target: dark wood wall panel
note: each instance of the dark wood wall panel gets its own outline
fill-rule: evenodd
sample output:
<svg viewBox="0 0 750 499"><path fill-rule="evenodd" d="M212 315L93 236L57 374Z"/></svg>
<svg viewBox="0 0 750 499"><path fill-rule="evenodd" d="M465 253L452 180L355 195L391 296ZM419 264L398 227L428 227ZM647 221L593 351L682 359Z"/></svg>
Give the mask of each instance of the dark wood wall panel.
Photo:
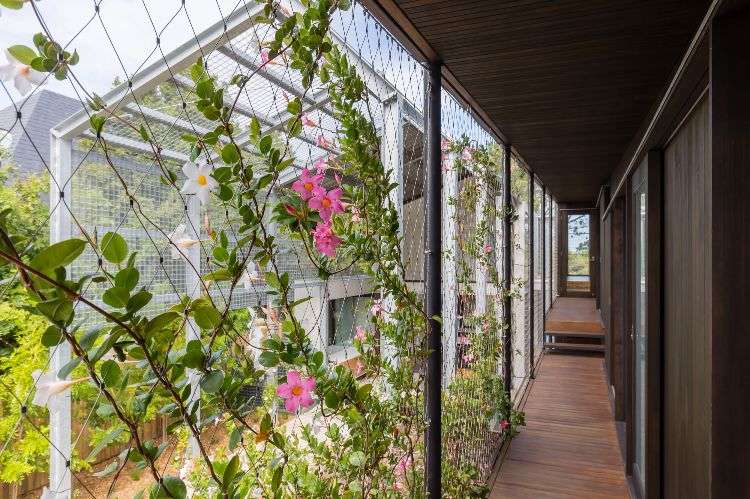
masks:
<svg viewBox="0 0 750 499"><path fill-rule="evenodd" d="M612 332L612 374L611 379L615 396L615 420L624 421L626 405L625 378L626 360L625 351L626 345L625 324L625 305L626 286L625 271L626 261L624 232L625 228L625 206L624 195L616 199L609 217L612 221L611 236L611 258L610 267L611 271L610 316L611 316L609 326Z"/></svg>
<svg viewBox="0 0 750 499"><path fill-rule="evenodd" d="M750 412L750 331L747 318L750 301L750 164L750 93L747 88L750 77L750 60L747 50L750 45L750 0L731 0L724 3L724 12L716 18L712 26L711 68L712 78L712 170L711 181L712 203L710 208L712 216L711 255L713 300L711 304L712 334L712 440L712 498L750 498L750 434L747 423Z"/></svg>
<svg viewBox="0 0 750 499"><path fill-rule="evenodd" d="M703 100L664 151L664 285L663 298L664 398L663 403L664 419L663 436L664 476L663 483L664 497L677 499L710 497L710 477L711 389L711 345L710 338L711 316L711 269L710 136L708 99Z"/></svg>

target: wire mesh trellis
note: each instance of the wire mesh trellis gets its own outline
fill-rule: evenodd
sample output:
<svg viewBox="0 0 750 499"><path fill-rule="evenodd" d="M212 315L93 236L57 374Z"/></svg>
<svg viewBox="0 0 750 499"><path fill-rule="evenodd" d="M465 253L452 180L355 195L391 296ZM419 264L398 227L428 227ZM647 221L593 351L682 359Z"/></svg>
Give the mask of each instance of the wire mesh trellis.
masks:
<svg viewBox="0 0 750 499"><path fill-rule="evenodd" d="M200 277L220 270L226 258L216 253L215 240L223 233L228 251L239 245L238 213L225 203L206 206L173 188L186 180L180 169L194 151L186 135L207 135L216 124L199 111L202 91L191 78L189 67L199 57L224 91L224 105L232 105L232 126L248 135L254 118L297 161L281 176L280 187L268 195L280 199L304 169L313 170L339 156L340 125L323 81L316 77L306 86L299 73L263 49L275 37L275 27L253 22L263 5L240 1L227 10L217 3L215 17L219 21L201 33L191 28L189 40L169 53L164 48L180 20L194 25L184 1L160 26L146 2L134 8L157 39L133 70L120 55L124 42L110 35L112 20L100 0L77 34L62 44L68 48L88 29L101 29L112 59L118 60L124 82L101 98L111 117L103 133L89 129L94 94L77 79L70 84L82 111L54 128L50 155L37 151L51 177L49 218L40 222L36 232L50 231L51 243L74 237L102 243L106 234L118 234L138 256L133 266L151 299L141 313L152 320L186 295L196 299L204 294L227 309L243 357L261 358L259 343L279 331L278 311L271 306L265 265L250 265L239 286L206 282ZM478 484L487 480L500 445L523 422L503 388L502 349L513 348L513 388L519 388L530 366L526 305L528 217L520 187L529 178L514 156L512 185L502 186L503 150L468 111L446 92L442 102L444 150L444 294L443 470L448 484L457 476ZM380 161L397 187L390 193L398 212L405 281L421 302L424 292L424 69L357 3L349 10L334 13L331 36L363 78L368 99L356 104L380 136ZM136 493L149 480L125 479L121 472L132 449L132 435L112 422L113 403L107 403L103 386L87 382L79 362L64 341L51 348L49 356L34 359L41 372L75 380L74 389L49 396L49 433L43 432L44 413L29 404L41 375L19 392L11 390L17 416L3 443L3 453L30 432L43 436L50 449L48 488L53 496L66 497L74 489L87 496ZM307 300L295 309L296 317L331 370L340 365L364 376L356 336L371 326L369 315L382 296L370 277L355 267L321 278L303 241L269 217L279 249L275 265L290 278L294 301ZM189 483L189 492L201 497L213 489L199 476L202 470L189 464L200 450L174 418L152 412L147 418L155 422L153 439L162 443L157 472L178 474ZM511 345L503 345L502 301L503 247L503 188L511 188L517 220L513 225L513 328ZM320 425L315 408L296 417L284 413L272 391L287 373L280 370L243 387L250 405L272 404L276 422L287 422L291 436ZM77 301L77 326L93 350L105 344L96 334L107 322ZM216 440L211 453L233 456L221 434L227 422L220 413L199 413L200 429ZM108 265L92 244L67 270L74 281ZM414 496L419 466L402 459L396 466L397 492ZM106 282L89 282L79 296L100 307L111 305ZM152 382L144 360L119 351L100 360L120 362L123 370L146 372L144 382ZM299 98L307 122L299 135L283 138L284 127L293 116L288 105ZM191 318L171 341L175 348L187 348L187 341L201 338L200 329ZM187 376L188 401L200 398L196 371ZM299 3L278 5L279 21L303 9ZM20 102L12 132L19 132L25 101ZM257 152L249 140L237 144L252 159ZM206 153L206 163L220 166L222 158ZM231 84L236 73L248 78L242 87ZM386 340L378 345L382 356L392 355ZM414 405L410 417L419 421L422 408ZM92 463L103 480L83 470ZM42 10L35 9L44 29L49 29ZM331 187L336 180L330 172L324 179ZM418 358L414 372L417 378L423 369ZM412 467L412 484L403 470ZM100 465L102 456L116 459ZM383 303L387 311L397 304Z"/></svg>

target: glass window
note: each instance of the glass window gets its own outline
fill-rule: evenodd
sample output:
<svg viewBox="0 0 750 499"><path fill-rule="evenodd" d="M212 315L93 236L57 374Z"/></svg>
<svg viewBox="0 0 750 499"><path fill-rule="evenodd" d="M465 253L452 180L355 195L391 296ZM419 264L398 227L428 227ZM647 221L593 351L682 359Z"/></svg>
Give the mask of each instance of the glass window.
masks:
<svg viewBox="0 0 750 499"><path fill-rule="evenodd" d="M329 345L344 347L352 346L357 327L369 328L371 325L370 316L374 298L370 295L354 296L331 300L330 309L330 320Z"/></svg>

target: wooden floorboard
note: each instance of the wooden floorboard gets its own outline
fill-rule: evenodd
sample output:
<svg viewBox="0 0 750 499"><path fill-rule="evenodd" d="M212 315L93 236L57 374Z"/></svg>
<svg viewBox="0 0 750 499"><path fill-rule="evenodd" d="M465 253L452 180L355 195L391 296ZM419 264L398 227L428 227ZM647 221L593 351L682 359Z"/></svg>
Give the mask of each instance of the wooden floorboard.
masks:
<svg viewBox="0 0 750 499"><path fill-rule="evenodd" d="M545 331L579 331L600 333L603 332L603 326L600 314L596 307L595 299L591 298L581 298L559 297L555 301L547 314L545 326Z"/></svg>
<svg viewBox="0 0 750 499"><path fill-rule="evenodd" d="M630 498L605 383L603 359L597 356L579 355L545 354L524 407L527 425L511 443L491 492L491 499L562 498Z"/></svg>

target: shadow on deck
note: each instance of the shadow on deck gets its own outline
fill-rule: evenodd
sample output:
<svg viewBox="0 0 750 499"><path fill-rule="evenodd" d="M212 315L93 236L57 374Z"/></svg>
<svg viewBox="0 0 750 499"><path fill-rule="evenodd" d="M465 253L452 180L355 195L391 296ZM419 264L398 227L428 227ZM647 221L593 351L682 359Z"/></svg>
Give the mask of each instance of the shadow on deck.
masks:
<svg viewBox="0 0 750 499"><path fill-rule="evenodd" d="M603 359L599 356L551 354L544 356L524 407L527 425L512 442L505 456L492 489L490 498L628 498L629 494L606 387Z"/></svg>

